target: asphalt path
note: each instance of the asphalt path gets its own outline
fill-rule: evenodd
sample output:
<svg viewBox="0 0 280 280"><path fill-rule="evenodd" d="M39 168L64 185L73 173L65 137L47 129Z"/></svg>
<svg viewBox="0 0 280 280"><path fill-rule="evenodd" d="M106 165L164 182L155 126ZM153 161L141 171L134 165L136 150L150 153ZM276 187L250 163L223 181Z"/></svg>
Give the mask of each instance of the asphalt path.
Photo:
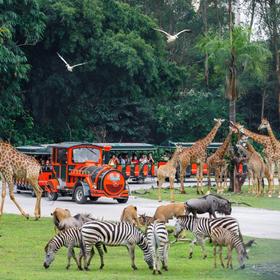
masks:
<svg viewBox="0 0 280 280"><path fill-rule="evenodd" d="M141 198L131 195L127 204L120 204L116 201L111 199L102 198L95 202L88 201L87 204L79 205L72 201L70 197L59 197L57 201L48 201L47 198L42 198L42 206L41 215L45 217L50 217L52 212L56 207L67 208L71 211L71 214L84 213L91 213L93 217L109 220L119 220L122 212L123 208L130 204L137 206L138 212L140 214L146 214L152 216L159 205L167 204L169 202L164 202L160 203L156 201ZM239 220L241 231L244 235L260 238L280 239L280 211L276 211L247 207L233 207L232 216ZM16 199L23 209L32 216L34 211L35 202L35 198L31 197L30 193L15 193ZM9 195L6 196L4 207L4 213L8 213L19 214L18 210L9 197ZM144 184L130 184L130 190L145 189L155 186L155 182L153 181ZM174 219L169 223L174 224ZM186 199L189 198L186 194Z"/></svg>

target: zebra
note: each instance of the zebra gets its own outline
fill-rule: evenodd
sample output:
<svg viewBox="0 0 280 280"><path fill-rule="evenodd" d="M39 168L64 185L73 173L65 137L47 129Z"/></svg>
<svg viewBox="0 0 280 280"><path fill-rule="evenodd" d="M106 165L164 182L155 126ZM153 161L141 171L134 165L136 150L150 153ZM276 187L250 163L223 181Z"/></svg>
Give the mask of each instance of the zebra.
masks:
<svg viewBox="0 0 280 280"><path fill-rule="evenodd" d="M198 242L202 249L203 256L204 260L207 256L205 249L204 242L205 242L205 238L210 237L211 230L216 227L220 227L225 228L233 232L234 232L240 236L241 240L243 240L240 230L238 222L235 218L231 217L227 217L215 218L212 219L208 218L197 218L191 215L182 216L178 218L175 224L175 228L174 235L177 238L181 232L181 231L185 229L190 230L194 234L195 238L192 242L190 248L189 258L192 258L194 244Z"/></svg>
<svg viewBox="0 0 280 280"><path fill-rule="evenodd" d="M160 267L160 260L162 263L162 268L166 271L168 271L168 264L167 266L168 258L168 250L169 246L168 233L165 224L161 222L157 222L155 221L148 226L146 233L149 244L152 252L153 260L153 275L154 273L155 275L157 271L160 275L161 274Z"/></svg>
<svg viewBox="0 0 280 280"><path fill-rule="evenodd" d="M218 244L219 246L219 253L220 261L223 268L224 266L222 254L222 245L226 245L228 250L227 255L227 268L230 266L232 269L232 249L235 248L237 252L238 256L238 260L240 265L240 268L243 269L245 268L244 259L248 257L245 246L242 240L238 235L231 231L221 227L216 227L211 230L210 238L211 237L213 244L214 262L214 266L216 269L216 248Z"/></svg>
<svg viewBox="0 0 280 280"><path fill-rule="evenodd" d="M81 236L81 228L71 228L60 232L56 235L46 244L45 249L45 253L46 253L44 262L43 266L47 269L53 261L57 252L60 248L64 246L68 248L68 255L67 253L68 261L66 269L70 268L71 257L73 257L77 265L79 270L82 270L81 259L85 256L84 247ZM101 246L101 242L94 245L97 249L100 257L101 264L100 269L102 269L104 265L103 256L103 251ZM80 253L79 260L75 257L74 247L80 248ZM92 249L89 261L89 263L94 254L94 250ZM105 246L104 251L107 252Z"/></svg>
<svg viewBox="0 0 280 280"><path fill-rule="evenodd" d="M148 265L151 270L153 267L153 260L150 248L146 236L132 224L125 222L118 222L100 221L96 220L94 221L88 222L83 225L81 231L84 247L85 245L85 268L87 269L89 265L88 259L90 250L92 246L100 242L106 245L117 246L123 245L127 247L130 255L131 261L131 266L135 271L137 268L135 262L135 246L136 244L141 248L144 253L144 260Z"/></svg>

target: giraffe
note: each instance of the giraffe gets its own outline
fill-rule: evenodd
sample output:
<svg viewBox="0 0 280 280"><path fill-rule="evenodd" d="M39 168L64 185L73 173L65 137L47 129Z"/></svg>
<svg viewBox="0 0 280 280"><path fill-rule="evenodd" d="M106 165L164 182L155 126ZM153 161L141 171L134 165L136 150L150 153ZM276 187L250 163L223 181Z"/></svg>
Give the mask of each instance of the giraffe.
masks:
<svg viewBox="0 0 280 280"><path fill-rule="evenodd" d="M223 143L212 155L208 157L206 162L208 167L208 192L210 192L211 183L210 176L211 171L214 171L216 184L217 188L217 193L223 192L222 181L224 173L226 173L227 165L226 160L225 162L224 157L228 149L229 145L231 141L232 132L230 131L227 136Z"/></svg>
<svg viewBox="0 0 280 280"><path fill-rule="evenodd" d="M234 133L240 133L250 138L254 141L260 144L264 147L265 158L268 169L269 176L268 185L268 196L270 197L272 196L273 180L273 176L274 172L273 171L274 167L275 155L273 147L271 141L270 137L268 136L255 133L247 129L242 125L238 123L236 123L230 122L231 128Z"/></svg>
<svg viewBox="0 0 280 280"><path fill-rule="evenodd" d="M224 120L222 119L214 119L215 124L211 131L207 135L207 136L195 142L191 147L185 148L183 150L179 155L179 158L178 158L180 166L180 175L181 193L185 193L184 186L184 180L186 173L186 169L189 164L193 163L197 163L198 168L197 169L197 193L203 193L202 183L203 179L203 165L206 161L207 154L206 151L207 146L211 143L215 136L219 128Z"/></svg>
<svg viewBox="0 0 280 280"><path fill-rule="evenodd" d="M14 181L23 180L28 183L32 186L36 195L35 215L35 219L39 219L41 209L40 205L41 201L42 191L38 184L38 178L41 168L40 164L32 157L26 155L16 150L13 146L8 143L0 142L0 171L2 179L2 198L0 206L0 218L3 213L3 209L6 192L6 183L9 188L9 194L11 199L19 210L23 216L25 216L28 220L29 216L22 208L15 199L13 189L14 191Z"/></svg>
<svg viewBox="0 0 280 280"><path fill-rule="evenodd" d="M252 193L256 192L256 196L257 196L261 195L264 190L263 185L263 179L266 175L266 165L263 160L261 156L248 141L247 142L248 138L246 135L247 139L245 140L241 138L239 142L236 145L236 146L240 152L241 151L245 156L247 162L248 176L249 180L248 193L250 192L250 179L254 180L253 181L252 188Z"/></svg>
<svg viewBox="0 0 280 280"><path fill-rule="evenodd" d="M258 129L260 130L263 129L267 129L274 151L274 165L273 169L272 174L274 174L274 168L275 166L277 170L278 180L279 193L278 197L280 198L280 141L276 138L269 122L266 118L263 118L260 125Z"/></svg>
<svg viewBox="0 0 280 280"><path fill-rule="evenodd" d="M161 188L167 177L169 178L170 186L170 196L171 202L174 202L174 183L176 172L176 168L178 164L178 158L179 154L183 151L182 146L178 145L170 160L164 165L162 165L158 168L157 172L158 184L158 201L161 202Z"/></svg>

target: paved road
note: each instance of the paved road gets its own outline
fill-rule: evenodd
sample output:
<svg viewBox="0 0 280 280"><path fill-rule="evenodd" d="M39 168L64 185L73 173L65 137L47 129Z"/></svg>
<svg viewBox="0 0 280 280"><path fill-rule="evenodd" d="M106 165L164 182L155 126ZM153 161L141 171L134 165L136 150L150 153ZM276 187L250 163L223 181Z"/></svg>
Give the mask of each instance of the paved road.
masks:
<svg viewBox="0 0 280 280"><path fill-rule="evenodd" d="M96 202L89 202L84 205L79 205L71 201L70 198L60 197L58 200L53 202L49 201L45 198L42 199L42 216L49 217L54 208L59 207L71 209L70 210L72 214L81 213L92 213L93 216L111 220L118 220L124 207L129 204L136 205L140 214L145 213L152 216L159 205L168 203L167 202L159 203L157 201L131 196L127 204L118 204L115 200L103 198ZM280 240L280 211L276 211L252 208L248 207L233 207L232 216L238 219L240 223L241 230L244 235L261 238L268 238ZM35 200L29 193L22 193L20 194L15 194L17 200L20 204L28 213L32 215L34 210ZM7 196L5 202L4 209L4 213L13 213L18 214L18 210L10 200L9 196ZM140 188L144 185L136 185L131 184L131 190ZM151 187L150 183L143 187L149 187L147 185ZM170 222L173 224L174 220Z"/></svg>

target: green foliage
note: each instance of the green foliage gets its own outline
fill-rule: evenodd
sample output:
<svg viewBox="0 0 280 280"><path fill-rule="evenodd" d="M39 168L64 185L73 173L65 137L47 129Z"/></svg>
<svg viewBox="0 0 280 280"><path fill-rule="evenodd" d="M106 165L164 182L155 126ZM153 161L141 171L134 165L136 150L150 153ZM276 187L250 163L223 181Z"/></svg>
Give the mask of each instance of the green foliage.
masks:
<svg viewBox="0 0 280 280"><path fill-rule="evenodd" d="M224 97L227 68L230 58L230 49L227 25L227 1L208 1L207 25L210 32L206 34L202 10L195 12L191 0L160 1L156 0L106 0L27 0L23 1L3 0L0 4L0 137L17 144L74 140L135 141L160 143L168 139L176 141L193 141L205 135L212 127L214 117L227 117L228 107ZM238 117L254 129L259 124L262 92L266 92L269 107L268 116L274 128L278 124L275 98L271 93L276 89L271 66L273 60L266 46L266 42L249 42L247 28L235 28L233 34L233 42L238 59L237 66L240 97L238 103ZM164 35L154 30L157 26L173 34L185 28L190 28L192 33L183 33L175 43L167 45ZM87 61L88 64L75 68L72 73L67 71L64 64L57 56L57 51L71 64ZM205 51L210 53L209 86L205 82L204 71ZM220 142L226 134L226 125L224 125L215 140Z"/></svg>
<svg viewBox="0 0 280 280"><path fill-rule="evenodd" d="M26 56L23 50L23 45L34 44L40 37L44 28L43 19L43 15L39 10L38 2L34 0L18 1L6 0L0 2L0 8L1 12L0 17L0 96L1 100L0 105L0 132L1 138L17 142L24 142L27 134L32 128L33 124L28 112L23 105L23 95L21 91L23 86L23 82L28 80L28 73L30 66L27 62Z"/></svg>

